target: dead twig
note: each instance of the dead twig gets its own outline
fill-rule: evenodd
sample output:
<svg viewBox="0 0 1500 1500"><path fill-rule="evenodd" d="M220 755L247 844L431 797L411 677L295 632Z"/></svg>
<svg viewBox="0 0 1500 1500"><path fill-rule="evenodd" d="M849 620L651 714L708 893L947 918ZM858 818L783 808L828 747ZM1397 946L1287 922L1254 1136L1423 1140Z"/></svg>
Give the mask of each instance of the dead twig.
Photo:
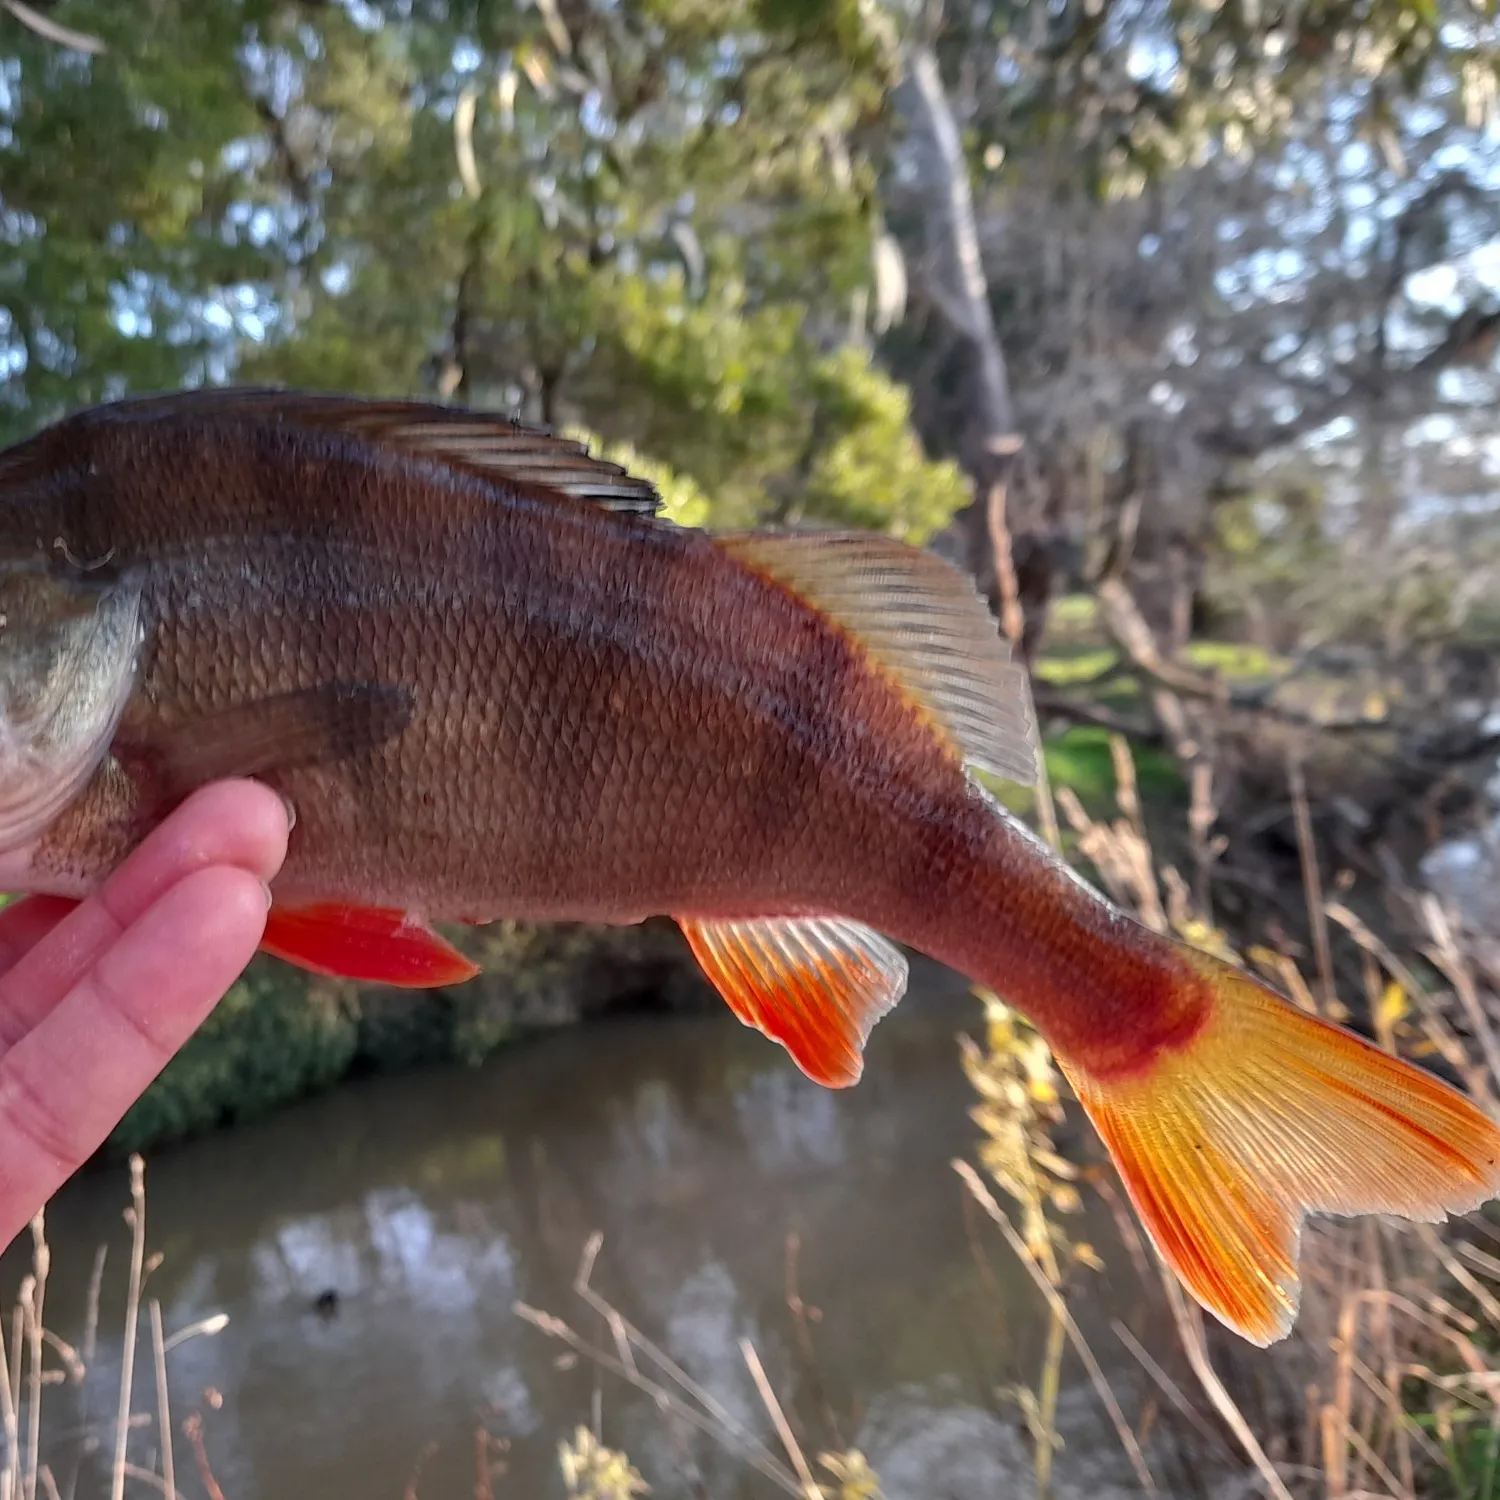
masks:
<svg viewBox="0 0 1500 1500"><path fill-rule="evenodd" d="M801 1484L806 1500L823 1500L804 1456L798 1444L751 1341L742 1338L739 1342L742 1356L794 1470Z"/></svg>
<svg viewBox="0 0 1500 1500"><path fill-rule="evenodd" d="M679 1398L673 1391L580 1336L560 1318L517 1301L512 1310L548 1337L554 1338L651 1397L662 1411L669 1412L753 1466L788 1494L802 1500L803 1492L796 1475L735 1421L723 1423Z"/></svg>
<svg viewBox="0 0 1500 1500"><path fill-rule="evenodd" d="M193 1451L200 1479L210 1500L225 1500L225 1496L212 1471L203 1436L203 1421L200 1413L195 1412L184 1421L183 1430Z"/></svg>
<svg viewBox="0 0 1500 1500"><path fill-rule="evenodd" d="M145 1254L145 1204L143 1159L136 1153L130 1160L132 1206L125 1213L132 1232L132 1247L122 1355L121 1386L116 1420L114 1461L112 1471L111 1500L123 1500L127 1467L127 1453L138 1325L140 1295Z"/></svg>
<svg viewBox="0 0 1500 1500"><path fill-rule="evenodd" d="M105 43L98 37L66 27L52 20L20 0L0 0L0 8L9 11L22 25L54 44L91 55L102 55L107 49Z"/></svg>
<svg viewBox="0 0 1500 1500"><path fill-rule="evenodd" d="M954 1160L951 1164L973 1197L994 1222L1046 1301L1053 1315L1064 1326L1068 1338L1084 1364L1094 1388L1106 1410L1142 1487L1149 1494L1157 1494L1158 1490L1136 1439L1091 1349L1067 1307L1066 1301L1043 1273L1003 1209L970 1164L961 1160Z"/></svg>

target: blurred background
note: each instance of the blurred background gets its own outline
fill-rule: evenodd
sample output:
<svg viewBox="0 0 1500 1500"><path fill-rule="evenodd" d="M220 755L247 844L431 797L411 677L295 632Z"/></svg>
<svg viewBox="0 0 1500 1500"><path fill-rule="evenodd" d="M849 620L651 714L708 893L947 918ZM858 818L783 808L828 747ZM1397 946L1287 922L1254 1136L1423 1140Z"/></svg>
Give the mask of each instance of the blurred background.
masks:
<svg viewBox="0 0 1500 1500"><path fill-rule="evenodd" d="M970 571L1034 676L1051 787L1004 798L1141 919L1242 957L1295 996L1494 1099L1500 1074L1500 440L1500 135L1496 17L1465 0L203 0L0 0L0 442L122 394L229 381L432 398L503 409L580 435L658 483L673 519L695 525L834 523L877 529L935 549ZM421 999L308 980L259 963L51 1212L51 1254L20 1245L0 1267L7 1318L0 1494L469 1495L963 1497L1056 1492L1490 1497L1500 1483L1500 1244L1484 1219L1442 1235L1370 1224L1309 1235L1309 1302L1298 1339L1264 1356L1227 1341L1168 1295L1035 1038L999 1005L930 967L873 1042L862 1088L828 1096L719 1011L669 927L606 933L504 926L467 938L488 972L473 986ZM132 1195L124 1155L150 1148L150 1211ZM116 1329L139 1306L139 1366ZM117 1423L122 1367L136 1387Z"/></svg>

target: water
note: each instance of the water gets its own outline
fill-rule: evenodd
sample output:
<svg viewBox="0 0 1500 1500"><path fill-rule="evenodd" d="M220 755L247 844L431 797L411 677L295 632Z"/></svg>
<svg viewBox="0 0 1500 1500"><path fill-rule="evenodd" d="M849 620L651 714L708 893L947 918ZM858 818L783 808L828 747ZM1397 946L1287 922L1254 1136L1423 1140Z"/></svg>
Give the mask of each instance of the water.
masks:
<svg viewBox="0 0 1500 1500"><path fill-rule="evenodd" d="M556 1443L590 1417L598 1381L606 1440L627 1449L661 1496L695 1494L761 1496L777 1492L742 1463L672 1430L647 1401L515 1316L518 1299L558 1315L602 1344L609 1337L570 1288L583 1244L602 1231L596 1285L742 1422L777 1446L739 1350L748 1337L813 1448L859 1444L885 1476L888 1500L977 1500L1029 1487L1019 1413L996 1390L1030 1373L1040 1352L1041 1306L1018 1266L973 1216L948 1162L976 1144L953 1034L978 1014L958 983L923 967L912 997L879 1028L862 1086L836 1095L806 1082L774 1046L722 1016L599 1023L514 1047L484 1068L363 1081L244 1128L157 1153L148 1164L148 1242L165 1257L148 1282L169 1333L222 1311L228 1327L172 1351L170 1383L174 1419L202 1410L206 1452L225 1497L401 1498L419 1462L421 1497L474 1496L477 1430L505 1441L497 1498L560 1496ZM123 1168L94 1170L65 1190L48 1215L54 1258L46 1321L67 1339L80 1337L94 1246L110 1245L93 1410L112 1414L129 1241L119 1216L129 1190ZM1131 1491L1127 1471L1085 1387L1068 1389L1062 1488ZM797 1269L814 1357L801 1344L786 1304L788 1235L801 1237ZM177 1442L179 1487L204 1494L187 1442ZM138 1366L136 1409L155 1408L150 1358ZM0 1268L7 1304L26 1266L13 1251ZM133 1457L150 1463L156 1439L148 1429L134 1437ZM74 1443L58 1437L50 1453L65 1472Z"/></svg>
<svg viewBox="0 0 1500 1500"><path fill-rule="evenodd" d="M1458 913L1461 922L1472 932L1492 938L1500 936L1500 759L1483 785L1483 794L1490 810L1478 827L1437 842L1420 860L1419 872L1425 886ZM1491 707L1478 722L1479 732L1488 735L1500 733L1500 707Z"/></svg>

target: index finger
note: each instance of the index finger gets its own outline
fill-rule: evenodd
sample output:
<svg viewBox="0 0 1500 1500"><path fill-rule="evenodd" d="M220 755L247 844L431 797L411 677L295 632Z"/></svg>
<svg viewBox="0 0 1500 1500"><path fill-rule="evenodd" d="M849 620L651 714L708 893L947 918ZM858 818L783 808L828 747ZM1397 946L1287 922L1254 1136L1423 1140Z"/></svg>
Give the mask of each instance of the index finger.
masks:
<svg viewBox="0 0 1500 1500"><path fill-rule="evenodd" d="M166 890L192 872L215 866L233 866L269 883L285 856L288 833L286 807L275 793L260 784L244 780L218 783L196 792L141 844L97 894L88 898L42 942L35 943L0 979L0 1050L17 1043L52 1010L108 948Z"/></svg>
<svg viewBox="0 0 1500 1500"><path fill-rule="evenodd" d="M38 1026L0 1058L0 1248L4 1247L61 1184L102 1144L113 1127L208 1014L256 952L269 907L269 892L256 875L230 867L202 868L176 884L103 951Z"/></svg>

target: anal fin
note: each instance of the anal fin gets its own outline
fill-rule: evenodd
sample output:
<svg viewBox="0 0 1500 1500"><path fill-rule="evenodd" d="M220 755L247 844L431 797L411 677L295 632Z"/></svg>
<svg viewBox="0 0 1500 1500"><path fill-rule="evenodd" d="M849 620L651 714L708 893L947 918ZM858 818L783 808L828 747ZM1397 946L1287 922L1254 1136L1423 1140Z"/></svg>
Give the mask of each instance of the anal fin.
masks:
<svg viewBox="0 0 1500 1500"><path fill-rule="evenodd" d="M835 917L789 918L719 921L691 918L677 919L699 964L740 1020L782 1044L807 1076L831 1088L853 1085L862 1073L862 1048L874 1024L898 1002L905 990L908 970L904 955L883 937L858 923Z"/></svg>
<svg viewBox="0 0 1500 1500"><path fill-rule="evenodd" d="M261 950L317 974L406 988L426 988L463 983L482 971L423 921L399 910L325 903L297 907L272 906Z"/></svg>

